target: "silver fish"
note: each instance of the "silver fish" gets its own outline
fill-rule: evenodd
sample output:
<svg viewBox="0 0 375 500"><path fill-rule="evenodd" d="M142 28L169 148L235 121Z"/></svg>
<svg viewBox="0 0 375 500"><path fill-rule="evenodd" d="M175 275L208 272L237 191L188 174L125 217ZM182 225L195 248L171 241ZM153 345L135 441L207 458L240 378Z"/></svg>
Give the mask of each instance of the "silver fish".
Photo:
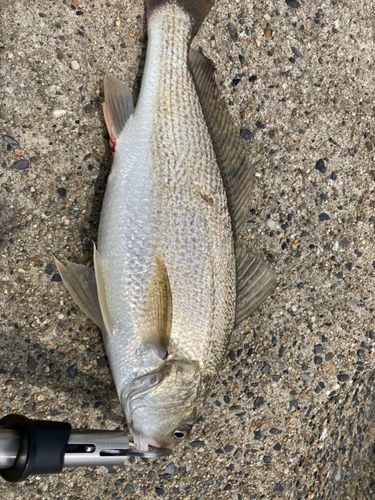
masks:
<svg viewBox="0 0 375 500"><path fill-rule="evenodd" d="M104 114L114 153L113 165L108 180L99 226L98 249L94 249L95 274L85 266L69 263L65 266L57 261L59 272L71 295L86 314L102 329L106 350L117 392L136 446L142 452L150 447L171 448L188 437L206 396L222 365L232 329L247 317L275 288L275 276L262 261L233 242L246 221L251 193L253 170L215 83L213 64L200 53L189 52L190 43L214 0L146 0L148 17L148 38L147 55L141 89L136 110L128 87L108 74L105 79Z"/></svg>

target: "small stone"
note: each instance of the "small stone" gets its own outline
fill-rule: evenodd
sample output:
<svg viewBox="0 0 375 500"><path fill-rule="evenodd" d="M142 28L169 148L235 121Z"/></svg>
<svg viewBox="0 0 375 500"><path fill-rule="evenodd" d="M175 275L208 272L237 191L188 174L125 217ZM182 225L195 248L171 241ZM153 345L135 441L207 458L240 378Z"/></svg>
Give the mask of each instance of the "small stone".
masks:
<svg viewBox="0 0 375 500"><path fill-rule="evenodd" d="M84 192L84 189L82 188L80 188L75 191L75 195L76 197L80 197Z"/></svg>
<svg viewBox="0 0 375 500"><path fill-rule="evenodd" d="M349 262L345 264L346 269L349 271L351 271L352 268L352 264L353 263Z"/></svg>
<svg viewBox="0 0 375 500"><path fill-rule="evenodd" d="M286 5L291 8L296 9L300 7L300 3L296 0L285 0Z"/></svg>
<svg viewBox="0 0 375 500"><path fill-rule="evenodd" d="M4 141L10 144L17 146L19 146L19 142L17 140L10 136L4 135L3 138Z"/></svg>
<svg viewBox="0 0 375 500"><path fill-rule="evenodd" d="M264 398L261 396L259 396L255 399L254 404L254 409L258 409L264 402Z"/></svg>
<svg viewBox="0 0 375 500"><path fill-rule="evenodd" d="M27 368L32 372L34 372L36 369L38 365L37 361L33 357L29 357L27 361Z"/></svg>
<svg viewBox="0 0 375 500"><path fill-rule="evenodd" d="M236 357L236 355L234 351L233 350L229 352L228 357L231 361L234 361Z"/></svg>
<svg viewBox="0 0 375 500"><path fill-rule="evenodd" d="M321 171L319 172L324 173L326 172L326 168L323 159L319 159L315 166L316 170Z"/></svg>
<svg viewBox="0 0 375 500"><path fill-rule="evenodd" d="M123 493L124 494L126 495L127 494L133 493L135 490L133 486L129 483L127 483L124 488Z"/></svg>
<svg viewBox="0 0 375 500"><path fill-rule="evenodd" d="M257 440L261 440L261 432L259 429L258 431L254 431L254 438L252 439Z"/></svg>
<svg viewBox="0 0 375 500"><path fill-rule="evenodd" d="M198 441L191 442L190 445L190 446L194 448L197 447L201 447L205 446L205 442L200 440L196 440Z"/></svg>
<svg viewBox="0 0 375 500"><path fill-rule="evenodd" d="M62 279L60 275L61 274L56 273L52 276L51 281L54 282L58 283L62 281Z"/></svg>
<svg viewBox="0 0 375 500"><path fill-rule="evenodd" d="M292 408L297 409L298 407L298 400L293 400L289 402L289 409L294 409Z"/></svg>
<svg viewBox="0 0 375 500"><path fill-rule="evenodd" d="M292 52L294 53L296 57L300 58L303 57L301 53L300 53L296 47L291 47Z"/></svg>
<svg viewBox="0 0 375 500"><path fill-rule="evenodd" d="M303 284L302 282L298 284L297 287L298 288L300 289L304 289L304 282Z"/></svg>
<svg viewBox="0 0 375 500"><path fill-rule="evenodd" d="M21 159L23 160L16 161L14 164L14 168L18 170L25 170L29 168L29 162L27 160Z"/></svg>
<svg viewBox="0 0 375 500"><path fill-rule="evenodd" d="M227 453L232 451L234 447L232 446L234 445L229 445L229 444L225 446L224 447L224 451L227 452Z"/></svg>
<svg viewBox="0 0 375 500"><path fill-rule="evenodd" d="M48 264L47 265L44 271L46 273L44 274L50 275L52 274L53 268L52 264L50 263Z"/></svg>
<svg viewBox="0 0 375 500"><path fill-rule="evenodd" d="M56 48L56 56L58 60L60 60L64 59L64 55L63 51L59 48Z"/></svg>
<svg viewBox="0 0 375 500"><path fill-rule="evenodd" d="M314 363L317 365L321 365L323 361L322 357L318 356L315 356L314 359Z"/></svg>
<svg viewBox="0 0 375 500"><path fill-rule="evenodd" d="M107 366L107 360L106 356L103 356L97 359L97 363L100 368L103 368Z"/></svg>
<svg viewBox="0 0 375 500"><path fill-rule="evenodd" d="M259 119L255 124L257 128L264 129L266 128L266 126L263 122L262 123Z"/></svg>
<svg viewBox="0 0 375 500"><path fill-rule="evenodd" d="M66 188L62 187L61 187L57 189L57 192L59 196L63 198L66 197Z"/></svg>
<svg viewBox="0 0 375 500"><path fill-rule="evenodd" d="M61 109L54 109L52 113L55 118L59 118L63 116L67 113L67 110Z"/></svg>
<svg viewBox="0 0 375 500"><path fill-rule="evenodd" d="M331 179L335 181L336 179L337 181L337 176L336 172L332 172L331 177Z"/></svg>
<svg viewBox="0 0 375 500"><path fill-rule="evenodd" d="M250 131L249 129L241 129L240 132L240 137L245 140L249 140L252 139L253 135Z"/></svg>
<svg viewBox="0 0 375 500"><path fill-rule="evenodd" d="M76 364L72 364L74 365L69 366L66 371L69 377L74 378L78 375L78 368Z"/></svg>
<svg viewBox="0 0 375 500"><path fill-rule="evenodd" d="M335 276L337 279L342 279L343 277L343 272L339 271L341 272L336 273Z"/></svg>
<svg viewBox="0 0 375 500"><path fill-rule="evenodd" d="M277 443L274 447L273 449L277 451L280 451L281 447L281 444L279 443Z"/></svg>
<svg viewBox="0 0 375 500"><path fill-rule="evenodd" d="M234 43L238 41L238 34L236 26L232 23L230 21L227 25L227 28L230 35Z"/></svg>
<svg viewBox="0 0 375 500"><path fill-rule="evenodd" d="M73 70L78 70L80 67L77 61L73 60L70 65Z"/></svg>
<svg viewBox="0 0 375 500"><path fill-rule="evenodd" d="M267 260L271 263L275 261L275 259L273 255L272 254L268 254L267 256Z"/></svg>
<svg viewBox="0 0 375 500"><path fill-rule="evenodd" d="M271 37L273 33L271 29L268 26L264 31L264 36L268 38L270 38Z"/></svg>
<svg viewBox="0 0 375 500"><path fill-rule="evenodd" d="M341 374L337 375L337 377L340 382L344 382L349 380L349 376L346 374Z"/></svg>
<svg viewBox="0 0 375 500"><path fill-rule="evenodd" d="M24 154L24 150L16 148L14 151L14 153L18 156L22 156Z"/></svg>
<svg viewBox="0 0 375 500"><path fill-rule="evenodd" d="M162 488L158 487L156 487L155 490L155 492L157 496L161 496L164 495L164 490Z"/></svg>
<svg viewBox="0 0 375 500"><path fill-rule="evenodd" d="M265 364L262 369L261 368L262 373L267 373L271 370L271 366L269 364Z"/></svg>
<svg viewBox="0 0 375 500"><path fill-rule="evenodd" d="M308 374L303 373L302 376L302 380L304 381L308 381L312 379L307 375Z"/></svg>
<svg viewBox="0 0 375 500"><path fill-rule="evenodd" d="M273 428L270 428L269 432L271 433L269 434L275 435L280 434L281 431L279 429L272 427Z"/></svg>
<svg viewBox="0 0 375 500"><path fill-rule="evenodd" d="M172 463L168 465L164 471L165 474L168 474L173 475L177 470L177 466L174 464Z"/></svg>
<svg viewBox="0 0 375 500"><path fill-rule="evenodd" d="M263 461L266 465L267 464L271 463L272 459L270 456L263 456Z"/></svg>
<svg viewBox="0 0 375 500"><path fill-rule="evenodd" d="M314 349L316 354L319 354L323 352L323 346L320 344L316 344L318 345L315 345Z"/></svg>
<svg viewBox="0 0 375 500"><path fill-rule="evenodd" d="M341 247L345 248L346 247L351 243L349 241L346 237L342 239L340 243Z"/></svg>
<svg viewBox="0 0 375 500"><path fill-rule="evenodd" d="M257 76L255 75L253 75L249 77L249 82L251 83L253 83L257 80Z"/></svg>
<svg viewBox="0 0 375 500"><path fill-rule="evenodd" d="M330 220L330 216L326 213L320 213L318 216L319 220L321 221L325 221Z"/></svg>
<svg viewBox="0 0 375 500"><path fill-rule="evenodd" d="M357 351L357 356L359 357L363 357L364 355L364 351L360 349L358 350Z"/></svg>

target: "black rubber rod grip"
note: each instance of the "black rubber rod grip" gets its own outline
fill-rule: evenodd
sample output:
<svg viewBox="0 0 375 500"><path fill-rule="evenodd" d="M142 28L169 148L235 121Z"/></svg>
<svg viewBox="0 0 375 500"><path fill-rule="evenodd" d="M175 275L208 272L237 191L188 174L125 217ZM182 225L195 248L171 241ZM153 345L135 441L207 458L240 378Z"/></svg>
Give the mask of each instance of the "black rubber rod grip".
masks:
<svg viewBox="0 0 375 500"><path fill-rule="evenodd" d="M18 454L14 464L11 468L0 470L0 475L6 480L10 482L15 482L24 480L30 475L35 474L58 473L62 471L64 460L65 450L68 443L71 431L71 427L70 423L36 420L27 419L27 417L15 414L11 414L4 417L0 420L0 427L7 429L12 429L18 432L20 436L20 444Z"/></svg>

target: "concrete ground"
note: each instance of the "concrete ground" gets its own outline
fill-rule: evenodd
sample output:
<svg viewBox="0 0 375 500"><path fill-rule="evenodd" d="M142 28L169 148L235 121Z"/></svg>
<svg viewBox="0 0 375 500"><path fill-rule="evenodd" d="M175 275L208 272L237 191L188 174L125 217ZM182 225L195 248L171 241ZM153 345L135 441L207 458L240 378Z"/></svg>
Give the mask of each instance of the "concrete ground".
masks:
<svg viewBox="0 0 375 500"><path fill-rule="evenodd" d="M278 273L279 286L273 296L233 335L227 361L189 442L168 458L156 460L130 460L122 467L66 470L60 475L31 477L21 485L0 481L0 497L8 499L202 499L370 499L375 497L374 419L375 185L375 109L373 1L269 0L217 1L194 42L218 66L217 79L244 142L257 167L252 209L243 237ZM125 422L107 367L100 332L69 299L55 268L52 253L77 262L92 265L92 240L96 241L100 209L111 158L102 111L104 75L108 70L129 84L137 97L146 49L145 16L143 1L65 0L0 0L0 55L1 128L0 197L0 415L15 412L36 418L70 421L75 428L122 429Z"/></svg>

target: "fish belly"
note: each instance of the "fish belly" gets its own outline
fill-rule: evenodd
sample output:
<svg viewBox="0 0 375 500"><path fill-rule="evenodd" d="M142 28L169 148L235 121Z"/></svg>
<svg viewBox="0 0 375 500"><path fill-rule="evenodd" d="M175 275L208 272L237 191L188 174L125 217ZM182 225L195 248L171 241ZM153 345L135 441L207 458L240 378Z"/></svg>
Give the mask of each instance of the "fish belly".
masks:
<svg viewBox="0 0 375 500"><path fill-rule="evenodd" d="M217 372L226 351L229 335L233 327L235 308L235 265L232 230L225 192L211 141L191 76L187 68L187 59L189 22L186 15L174 5L168 5L150 18L148 26L149 34L147 57L140 96L135 113L129 120L117 141L114 162L108 181L100 223L98 247L101 257L105 280L107 301L114 332L104 338L116 385L128 383L131 379L156 367L161 361L144 349L139 321L156 255L162 258L168 272L171 287L173 312L170 351L198 362L204 372Z"/></svg>

